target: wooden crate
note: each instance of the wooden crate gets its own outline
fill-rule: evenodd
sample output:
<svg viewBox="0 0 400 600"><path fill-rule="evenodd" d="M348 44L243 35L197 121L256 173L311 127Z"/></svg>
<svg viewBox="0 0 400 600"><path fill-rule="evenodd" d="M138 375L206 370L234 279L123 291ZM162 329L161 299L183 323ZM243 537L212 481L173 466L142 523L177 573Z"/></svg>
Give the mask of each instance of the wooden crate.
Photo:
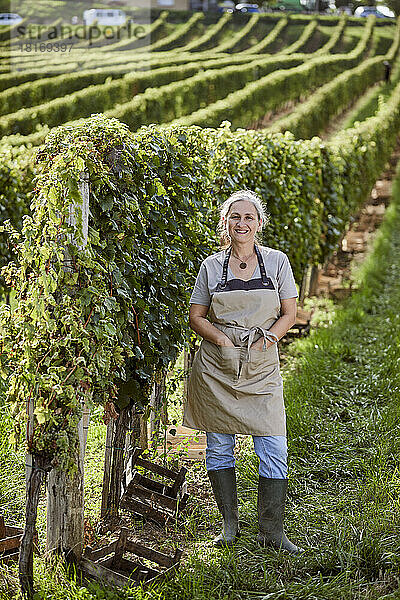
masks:
<svg viewBox="0 0 400 600"><path fill-rule="evenodd" d="M122 528L119 538L99 549L87 547L79 564L80 571L85 575L107 585L122 587L129 585L148 584L157 580L166 578L172 575L178 567L183 551L177 548L174 555L170 556L145 546L128 538L129 532L128 528ZM135 555L135 559L123 557L126 552ZM144 559L156 564L154 566L150 566L142 561Z"/></svg>
<svg viewBox="0 0 400 600"><path fill-rule="evenodd" d="M177 426L169 425L167 431L166 444L168 454L177 454L188 460L205 460L207 443L205 434L197 432L190 428L181 425ZM156 450L161 454L164 452L164 448L160 447Z"/></svg>
<svg viewBox="0 0 400 600"><path fill-rule="evenodd" d="M23 529L19 527L5 524L4 517L0 515L0 562L7 563L14 560L18 560L20 544L23 532Z"/></svg>
<svg viewBox="0 0 400 600"><path fill-rule="evenodd" d="M119 506L135 514L164 526L171 520L175 519L180 511L185 507L188 499L185 479L187 470L184 466L178 472L141 457L142 449L135 448L128 462L122 483L123 490ZM169 480L169 483L162 483L159 479L155 479L154 474ZM146 474L140 473L138 467L142 468Z"/></svg>

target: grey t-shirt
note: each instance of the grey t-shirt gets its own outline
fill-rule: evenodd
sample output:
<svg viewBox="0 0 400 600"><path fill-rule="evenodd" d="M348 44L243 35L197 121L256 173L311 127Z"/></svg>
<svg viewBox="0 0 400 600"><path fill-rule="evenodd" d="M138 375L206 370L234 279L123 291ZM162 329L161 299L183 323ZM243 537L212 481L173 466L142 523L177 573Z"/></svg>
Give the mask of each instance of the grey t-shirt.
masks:
<svg viewBox="0 0 400 600"><path fill-rule="evenodd" d="M290 263L286 254L281 251L258 245L263 258L267 276L271 278L276 289L277 289L280 299L286 299L298 296L294 278ZM201 264L190 300L191 303L209 306L211 302L211 297L221 279L223 264L225 256L225 250L221 251L206 258ZM261 278L259 266L257 262L257 266L251 278ZM229 267L228 268L228 280L236 278Z"/></svg>

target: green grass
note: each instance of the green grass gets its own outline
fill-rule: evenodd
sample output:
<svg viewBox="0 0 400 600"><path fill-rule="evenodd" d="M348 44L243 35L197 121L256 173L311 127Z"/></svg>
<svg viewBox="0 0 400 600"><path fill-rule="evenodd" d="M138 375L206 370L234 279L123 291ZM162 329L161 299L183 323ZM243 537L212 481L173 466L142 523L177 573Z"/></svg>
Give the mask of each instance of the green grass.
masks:
<svg viewBox="0 0 400 600"><path fill-rule="evenodd" d="M94 586L86 588L67 578L61 564L47 564L42 556L35 558L38 600L117 598L157 600L251 600L334 600L400 598L400 418L400 312L400 179L398 175L394 188L394 197L368 258L355 274L360 289L343 305L320 304L318 326L309 337L290 344L283 369L290 449L290 482L287 506L286 529L289 537L305 549L304 555L292 556L261 549L256 544L256 509L257 461L249 438L240 435L237 452L238 489L243 536L234 550L216 551L210 543L218 528L219 516L210 496L204 465L195 464L188 475L192 495L188 509L176 527L158 531L152 539L167 552L177 544L186 549L183 563L174 580L146 590L139 588L117 593ZM11 451L4 440L8 422L3 412L1 435L2 470L0 488L7 515L20 521L23 492L22 454ZM100 471L104 448L104 428L96 423L90 430L87 461L87 516L95 521L98 513ZM16 569L2 570L0 578L0 599L16 598ZM41 535L44 527L41 516L39 522Z"/></svg>

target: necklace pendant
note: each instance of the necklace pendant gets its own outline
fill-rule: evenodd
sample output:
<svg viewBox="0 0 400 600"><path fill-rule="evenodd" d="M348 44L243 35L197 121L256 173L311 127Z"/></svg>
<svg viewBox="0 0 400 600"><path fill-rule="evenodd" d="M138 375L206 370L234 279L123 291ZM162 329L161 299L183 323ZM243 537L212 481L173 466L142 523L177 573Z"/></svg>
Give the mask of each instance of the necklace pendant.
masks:
<svg viewBox="0 0 400 600"><path fill-rule="evenodd" d="M239 266L242 269L246 269L247 267L247 263L245 262L241 262Z"/></svg>

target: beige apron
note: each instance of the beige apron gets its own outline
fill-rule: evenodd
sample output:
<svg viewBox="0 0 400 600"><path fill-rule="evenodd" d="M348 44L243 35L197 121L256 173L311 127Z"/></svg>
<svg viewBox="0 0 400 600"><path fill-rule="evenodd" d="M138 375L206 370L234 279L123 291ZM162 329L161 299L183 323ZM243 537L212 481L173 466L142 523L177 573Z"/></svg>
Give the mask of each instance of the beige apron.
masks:
<svg viewBox="0 0 400 600"><path fill-rule="evenodd" d="M231 248L226 251L221 281L212 297L209 313L210 321L230 338L236 347L220 346L204 339L195 355L188 383L188 391L183 422L185 426L204 431L220 433L237 433L259 435L286 435L286 424L282 380L279 368L279 357L276 343L264 350L249 349L253 342L262 337L270 340L276 339L268 330L279 317L281 308L280 299L271 279L267 276L259 247L255 246L262 278L245 281L240 279L227 280L228 266Z"/></svg>

